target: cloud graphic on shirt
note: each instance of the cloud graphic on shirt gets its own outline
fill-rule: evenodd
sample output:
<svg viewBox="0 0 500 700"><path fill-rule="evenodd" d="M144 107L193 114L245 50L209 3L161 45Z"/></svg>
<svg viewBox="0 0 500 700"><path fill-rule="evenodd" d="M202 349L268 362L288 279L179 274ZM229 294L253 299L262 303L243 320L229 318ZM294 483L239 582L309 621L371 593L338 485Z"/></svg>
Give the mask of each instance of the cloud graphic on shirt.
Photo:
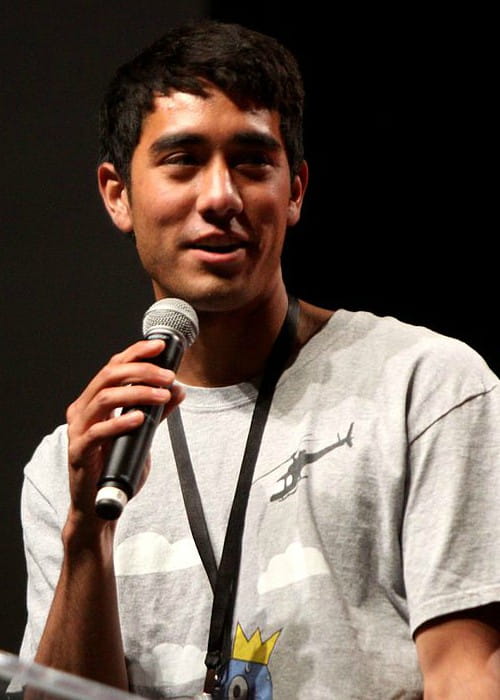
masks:
<svg viewBox="0 0 500 700"><path fill-rule="evenodd" d="M162 643L154 647L152 651L141 655L139 659L131 664L129 668L129 674L134 680L134 685L179 686L191 683L205 676L206 668L204 663L206 652L193 645L182 646L171 643Z"/></svg>
<svg viewBox="0 0 500 700"><path fill-rule="evenodd" d="M162 573L174 571L202 565L193 538L183 538L171 544L166 537L154 532L145 532L129 537L119 544L115 553L115 574L124 576L141 574Z"/></svg>
<svg viewBox="0 0 500 700"><path fill-rule="evenodd" d="M183 647L179 645L168 643L163 643L152 649L152 656L154 660L154 666L155 680L163 684L174 685L181 685L204 677L206 670L204 661L206 653L193 645L187 645Z"/></svg>
<svg viewBox="0 0 500 700"><path fill-rule="evenodd" d="M328 574L328 567L321 551L313 547L305 547L296 542L289 545L285 552L277 555L270 560L267 570L260 575L258 582L258 593L262 594L289 585L316 575Z"/></svg>

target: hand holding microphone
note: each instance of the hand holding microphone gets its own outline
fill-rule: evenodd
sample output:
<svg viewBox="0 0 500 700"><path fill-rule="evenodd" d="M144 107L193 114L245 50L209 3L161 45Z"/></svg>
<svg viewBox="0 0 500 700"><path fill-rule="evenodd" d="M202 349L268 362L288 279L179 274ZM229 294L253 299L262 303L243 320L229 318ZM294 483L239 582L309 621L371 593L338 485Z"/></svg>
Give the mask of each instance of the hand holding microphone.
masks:
<svg viewBox="0 0 500 700"><path fill-rule="evenodd" d="M151 444L156 429L160 421L164 409L163 405L145 405L126 409L127 411L140 409L145 415L144 422L138 427L115 439L107 461L97 485L98 491L95 503L96 512L102 519L113 520L118 518L129 499L135 494ZM149 361L166 369L177 370L184 352L194 341L198 333L198 320L194 309L187 303L179 299L167 298L159 301L152 305L145 314L143 321L143 335L145 339L162 339L165 343L164 351Z"/></svg>

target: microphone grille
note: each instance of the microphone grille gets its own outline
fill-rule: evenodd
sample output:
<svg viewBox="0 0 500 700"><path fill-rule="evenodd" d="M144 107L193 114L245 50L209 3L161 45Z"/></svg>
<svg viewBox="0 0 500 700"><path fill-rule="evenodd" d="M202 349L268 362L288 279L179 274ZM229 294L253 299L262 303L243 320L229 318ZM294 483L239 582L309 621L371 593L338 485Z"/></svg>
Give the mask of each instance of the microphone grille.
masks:
<svg viewBox="0 0 500 700"><path fill-rule="evenodd" d="M188 345L191 345L197 337L199 330L199 326L197 314L190 304L180 299L174 298L165 298L154 303L146 312L143 319L143 334L146 339L152 332L161 332L166 329L175 331L182 335L186 341Z"/></svg>

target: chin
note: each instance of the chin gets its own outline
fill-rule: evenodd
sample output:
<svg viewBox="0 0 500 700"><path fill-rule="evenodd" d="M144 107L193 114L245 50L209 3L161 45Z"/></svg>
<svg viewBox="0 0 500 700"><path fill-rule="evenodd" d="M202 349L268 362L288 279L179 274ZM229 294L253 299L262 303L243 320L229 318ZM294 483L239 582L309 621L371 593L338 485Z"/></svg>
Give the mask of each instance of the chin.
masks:
<svg viewBox="0 0 500 700"><path fill-rule="evenodd" d="M218 290L201 295L193 295L188 302L196 309L200 311L225 312L234 311L247 305L253 299L250 295L242 293L238 294L233 292L231 293L225 293Z"/></svg>
<svg viewBox="0 0 500 700"><path fill-rule="evenodd" d="M154 287L156 298L168 297L173 298L180 298L192 305L195 310L204 311L231 311L250 303L253 297L248 285L231 285L223 282L218 284L197 285L180 285L176 287L163 285L155 283Z"/></svg>

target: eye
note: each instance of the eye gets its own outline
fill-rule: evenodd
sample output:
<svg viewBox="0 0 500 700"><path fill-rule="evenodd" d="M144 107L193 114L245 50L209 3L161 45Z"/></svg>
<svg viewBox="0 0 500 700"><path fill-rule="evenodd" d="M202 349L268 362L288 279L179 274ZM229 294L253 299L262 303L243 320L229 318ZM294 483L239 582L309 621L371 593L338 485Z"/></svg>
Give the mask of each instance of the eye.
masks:
<svg viewBox="0 0 500 700"><path fill-rule="evenodd" d="M239 154L234 158L234 164L236 167L241 166L265 166L270 164L270 159L267 153L260 151L246 151Z"/></svg>
<svg viewBox="0 0 500 700"><path fill-rule="evenodd" d="M227 696L228 700L247 700L249 697L249 689L248 684L246 680L243 676L235 676L231 681L228 687Z"/></svg>
<svg viewBox="0 0 500 700"><path fill-rule="evenodd" d="M231 162L231 166L235 172L248 179L259 181L267 179L271 173L272 160L267 153L260 151L250 151L241 153L234 157Z"/></svg>
<svg viewBox="0 0 500 700"><path fill-rule="evenodd" d="M190 153L183 152L181 153L176 153L170 154L162 158L161 163L162 165L181 166L192 166L197 165L197 160L194 155Z"/></svg>
<svg viewBox="0 0 500 700"><path fill-rule="evenodd" d="M186 151L178 151L163 155L159 160L158 164L163 174L170 180L182 182L188 181L197 173L200 166L200 159L196 154Z"/></svg>

